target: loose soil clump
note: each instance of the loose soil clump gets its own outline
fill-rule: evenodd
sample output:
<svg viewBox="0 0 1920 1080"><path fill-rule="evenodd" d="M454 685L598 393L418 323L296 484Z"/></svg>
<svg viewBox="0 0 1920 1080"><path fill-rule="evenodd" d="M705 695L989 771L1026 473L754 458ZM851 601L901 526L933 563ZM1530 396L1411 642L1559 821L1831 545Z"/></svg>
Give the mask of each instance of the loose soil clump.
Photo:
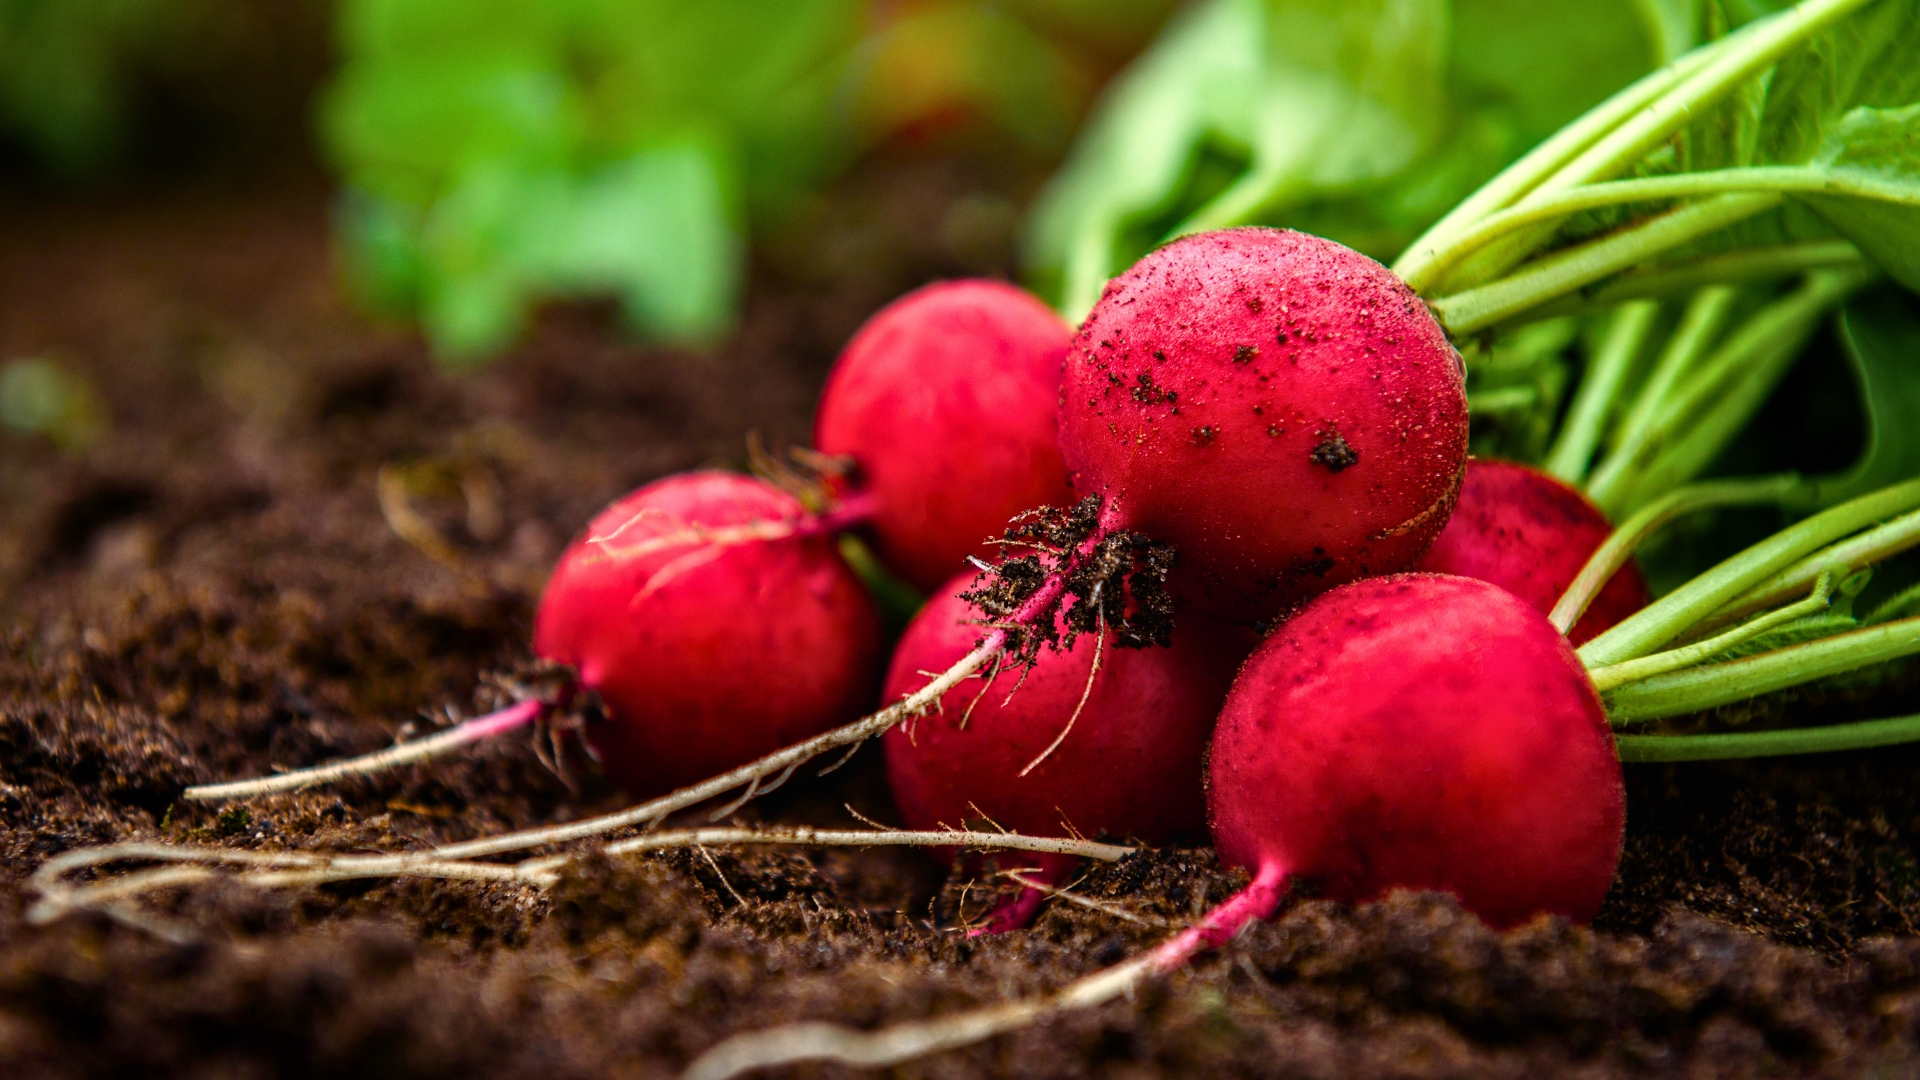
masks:
<svg viewBox="0 0 1920 1080"><path fill-rule="evenodd" d="M0 359L45 355L88 380L109 422L100 441L75 453L8 435L0 445L0 1069L9 1077L666 1077L725 1034L805 1017L873 1025L1039 992L1132 954L1241 885L1197 845L1092 868L1073 890L1114 910L1053 902L1031 931L971 940L956 930L987 908L997 859L940 868L913 851L708 850L579 862L552 888L449 882L350 883L276 894L211 883L162 893L147 910L186 932L172 942L93 913L30 927L26 875L58 852L119 839L189 840L249 849L404 850L609 811L623 798L583 766L573 791L515 739L386 776L224 808L180 802L185 786L369 751L496 703L482 676L523 665L538 583L570 534L610 497L674 468L745 463L749 431L773 446L803 442L817 385L844 337L878 305L929 277L1006 269L1010 237L952 242L946 209L983 190L1018 200L1027 182L965 159L878 161L764 246L742 333L712 356L645 350L623 342L612 312L584 306L552 312L509 358L470 377L437 373L412 335L371 325L344 307L327 257L325 189L299 177L253 195L199 189L119 203L23 201L0 211ZM926 1076L1902 1076L1920 1068L1920 751L1886 750L1800 761L1630 768L1627 854L1603 915L1592 929L1547 920L1501 935L1438 895L1401 893L1357 909L1303 896L1217 954L1125 1001L928 1061L909 1071ZM848 826L847 809L895 821L873 749L840 772L749 805L743 818ZM1916 709L1900 688L1859 707L1884 716Z"/></svg>

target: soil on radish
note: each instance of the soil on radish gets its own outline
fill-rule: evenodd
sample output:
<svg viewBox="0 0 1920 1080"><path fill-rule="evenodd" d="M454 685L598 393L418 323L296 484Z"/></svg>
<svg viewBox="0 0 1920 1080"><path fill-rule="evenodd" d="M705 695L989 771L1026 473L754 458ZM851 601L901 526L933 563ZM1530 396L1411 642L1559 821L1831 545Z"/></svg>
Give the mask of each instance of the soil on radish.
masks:
<svg viewBox="0 0 1920 1080"><path fill-rule="evenodd" d="M743 462L749 430L773 446L805 439L813 394L844 337L879 305L925 278L1004 268L1011 235L953 239L950 206L1027 195L1031 178L964 158L878 162L765 247L743 334L714 358L641 351L621 343L610 310L557 311L506 361L468 379L441 379L408 335L367 327L338 301L326 253L324 188L296 177L258 195L198 188L140 200L15 201L0 210L0 359L45 354L87 376L112 417L110 434L82 457L0 435L0 1074L15 1077L664 1077L724 1033L805 1016L872 1024L1037 991L1117 960L1237 887L1205 851L1174 850L1096 868L1075 890L1142 921L1055 902L1030 932L970 941L950 930L988 907L986 867L951 876L908 851L719 851L583 863L547 894L495 885L399 882L271 894L211 885L168 894L155 908L198 938L174 945L93 917L29 928L24 877L45 858L78 845L157 835L244 847L403 849L603 811L622 799L577 762L572 792L518 738L374 781L223 809L177 803L184 785L365 751L433 725L415 709L488 706L482 675L524 663L537 581L574 529L610 497L673 468ZM1630 767L1626 861L1594 930L1542 923L1500 936L1441 896L1404 894L1355 909L1310 899L1136 998L925 1062L922 1076L1911 1076L1920 1060L1920 753L1896 749L1783 764ZM742 817L850 825L844 805L891 820L876 746L831 779L787 786ZM396 535L375 497L381 468L405 482L410 511L450 545L437 562ZM1915 710L1918 693L1819 706L1885 716Z"/></svg>

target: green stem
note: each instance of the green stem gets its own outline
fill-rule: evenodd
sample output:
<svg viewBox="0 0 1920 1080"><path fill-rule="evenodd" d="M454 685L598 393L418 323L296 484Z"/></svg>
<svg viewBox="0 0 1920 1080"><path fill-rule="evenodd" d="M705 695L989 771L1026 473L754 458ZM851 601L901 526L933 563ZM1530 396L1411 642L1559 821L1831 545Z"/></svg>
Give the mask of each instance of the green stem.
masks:
<svg viewBox="0 0 1920 1080"><path fill-rule="evenodd" d="M1166 235L1167 242L1194 233L1246 224L1262 211L1281 199L1294 181L1291 169L1266 168L1257 170L1242 178L1196 211Z"/></svg>
<svg viewBox="0 0 1920 1080"><path fill-rule="evenodd" d="M1078 325L1098 300L1112 271L1114 240L1114 225L1110 221L1100 228L1084 230L1071 251L1064 267L1060 311L1068 323Z"/></svg>
<svg viewBox="0 0 1920 1080"><path fill-rule="evenodd" d="M1621 173L1718 103L1722 98L1802 45L1815 34L1872 0L1809 0L1801 5L1754 22L1721 44L1709 61L1618 124L1537 185L1514 205L1522 208L1542 203L1571 188L1602 181ZM1503 277L1553 235L1554 227L1537 224L1487 247L1443 278L1424 277L1429 288L1469 289Z"/></svg>
<svg viewBox="0 0 1920 1080"><path fill-rule="evenodd" d="M1696 665L1779 626L1827 610L1830 606L1835 575L1830 571L1822 574L1816 583L1813 594L1797 603L1759 617L1706 641L1591 670L1589 674L1596 690L1604 693L1621 686Z"/></svg>
<svg viewBox="0 0 1920 1080"><path fill-rule="evenodd" d="M1908 206L1920 205L1920 200L1909 187L1875 182L1871 177L1805 166L1753 166L1614 181L1573 188L1557 195L1493 214L1471 228L1434 256L1435 274L1444 274L1474 252L1503 237L1530 226L1559 222L1574 213L1633 204L1739 193L1809 194L1870 199Z"/></svg>
<svg viewBox="0 0 1920 1080"><path fill-rule="evenodd" d="M1849 501L1808 518L1731 557L1588 642L1578 652L1589 669L1606 666L1651 653L1749 589L1822 547L1872 525L1920 507L1920 478L1897 484Z"/></svg>
<svg viewBox="0 0 1920 1080"><path fill-rule="evenodd" d="M1659 305L1652 301L1638 301L1622 306L1614 315L1575 396L1559 434L1544 464L1546 471L1576 487L1583 480L1621 386L1650 333Z"/></svg>
<svg viewBox="0 0 1920 1080"><path fill-rule="evenodd" d="M1675 490L1635 514L1614 531L1593 554L1552 610L1549 619L1563 635L1576 624L1603 587L1631 558L1634 551L1663 526L1678 517L1719 507L1776 503L1784 499L1802 483L1797 474L1785 474L1774 476L1711 481Z"/></svg>
<svg viewBox="0 0 1920 1080"><path fill-rule="evenodd" d="M1873 0L1810 0L1753 24L1753 33L1715 55L1710 62L1687 77L1677 88L1661 96L1596 142L1572 162L1541 183L1522 203L1542 201L1567 189L1607 178L1640 159L1713 107L1731 91L1774 64L1817 33Z"/></svg>
<svg viewBox="0 0 1920 1080"><path fill-rule="evenodd" d="M1845 271L1821 271L1811 275L1802 287L1768 305L1746 321L1663 404L1634 458L1628 459L1614 493L1614 503L1625 507L1685 482L1704 471L1764 403L1827 312L1867 279L1861 274Z"/></svg>
<svg viewBox="0 0 1920 1080"><path fill-rule="evenodd" d="M1732 661L1656 676L1613 689L1604 696L1609 722L1617 726L1694 713L1742 701L1797 685L1920 652L1920 618L1911 618L1856 630Z"/></svg>
<svg viewBox="0 0 1920 1080"><path fill-rule="evenodd" d="M1627 467L1639 458L1659 410L1684 375L1718 335L1730 312L1736 291L1726 286L1709 286L1698 291L1686 307L1675 330L1622 421L1611 449L1586 485L1586 494L1604 509L1617 516L1620 511L1615 496Z"/></svg>
<svg viewBox="0 0 1920 1080"><path fill-rule="evenodd" d="M1920 545L1920 511L1915 511L1821 550L1770 577L1703 621L1703 626L1723 625L1752 612L1772 606L1788 596L1797 595L1822 575L1837 570L1844 576Z"/></svg>
<svg viewBox="0 0 1920 1080"><path fill-rule="evenodd" d="M1529 411L1539 400L1539 391L1533 386L1512 386L1469 394L1469 413L1474 416L1485 416L1503 412Z"/></svg>
<svg viewBox="0 0 1920 1080"><path fill-rule="evenodd" d="M1873 748L1920 741L1920 715L1825 726L1774 731L1697 735L1616 735L1616 745L1622 762L1674 762L1795 755Z"/></svg>
<svg viewBox="0 0 1920 1080"><path fill-rule="evenodd" d="M1753 31L1753 23L1737 33L1693 51L1648 74L1561 129L1490 180L1431 227L1398 258L1391 268L1418 293L1433 284L1432 259L1440 250L1477 221L1518 199L1634 114Z"/></svg>
<svg viewBox="0 0 1920 1080"><path fill-rule="evenodd" d="M1502 322L1624 269L1647 261L1667 250L1778 206L1783 198L1777 194L1728 194L1689 204L1580 245L1544 257L1509 277L1431 301L1430 307L1450 334L1459 336Z"/></svg>
<svg viewBox="0 0 1920 1080"><path fill-rule="evenodd" d="M1702 287L1776 280L1819 269L1842 268L1870 269L1874 265L1849 242L1842 240L1823 240L1760 247L1658 264L1648 268L1626 271L1603 286L1544 305L1528 314L1530 319L1589 314L1610 309L1626 300L1650 298L1667 299L1687 295Z"/></svg>

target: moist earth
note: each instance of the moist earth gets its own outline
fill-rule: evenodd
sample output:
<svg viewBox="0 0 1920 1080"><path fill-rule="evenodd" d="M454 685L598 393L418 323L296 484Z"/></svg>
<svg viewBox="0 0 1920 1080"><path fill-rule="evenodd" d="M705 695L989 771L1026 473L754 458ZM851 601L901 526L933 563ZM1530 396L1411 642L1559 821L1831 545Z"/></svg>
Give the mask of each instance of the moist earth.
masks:
<svg viewBox="0 0 1920 1080"><path fill-rule="evenodd" d="M634 345L611 309L589 305L550 310L512 354L476 373L439 372L411 333L370 320L344 300L327 247L327 187L303 174L129 196L10 195L0 207L0 360L43 355L86 379L107 425L83 447L0 433L0 1074L15 1077L667 1077L727 1033L808 1017L872 1026L1041 991L1129 955L1237 887L1199 842L1095 867L1072 890L1107 909L1053 902L1030 931L971 941L961 932L991 901L993 860L942 866L906 850L712 850L580 861L551 889L468 882L359 882L275 893L211 881L164 891L144 907L148 928L89 912L30 926L28 875L48 857L87 844L162 837L249 850L398 851L605 812L623 803L577 753L560 776L520 737L375 779L222 809L181 802L184 786L370 751L495 703L494 677L523 665L540 578L572 533L607 499L672 469L746 465L749 436L774 449L805 440L813 397L838 346L869 312L920 281L1010 268L1012 210L1032 188L986 155L881 157L763 240L741 333L709 355ZM1439 895L1402 893L1355 908L1301 896L1219 952L1123 1001L899 1069L900 1076L1617 1077L1920 1075L1920 753L1883 751L1772 763L1630 767L1626 854L1606 909L1592 929L1547 920L1502 935ZM846 769L749 805L741 819L852 826L851 812L895 820L871 746ZM1869 695L1775 703L1787 716L1893 715L1916 708L1899 680Z"/></svg>

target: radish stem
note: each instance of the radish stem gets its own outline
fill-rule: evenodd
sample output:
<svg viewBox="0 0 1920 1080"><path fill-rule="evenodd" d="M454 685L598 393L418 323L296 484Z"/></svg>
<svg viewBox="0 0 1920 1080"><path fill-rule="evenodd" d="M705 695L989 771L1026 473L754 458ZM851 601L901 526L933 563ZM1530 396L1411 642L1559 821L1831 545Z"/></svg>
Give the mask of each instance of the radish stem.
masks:
<svg viewBox="0 0 1920 1080"><path fill-rule="evenodd" d="M1434 313L1450 334L1457 337L1500 323L1617 272L1649 260L1664 251L1779 206L1783 198L1777 194L1747 193L1718 196L1683 206L1618 231L1543 257L1513 275L1429 301Z"/></svg>
<svg viewBox="0 0 1920 1080"><path fill-rule="evenodd" d="M1745 700L1771 692L1869 665L1920 653L1920 617L1868 627L1732 661L1656 676L1608 691L1605 698L1609 720L1617 726L1697 712Z"/></svg>
<svg viewBox="0 0 1920 1080"><path fill-rule="evenodd" d="M1659 305L1652 301L1635 301L1622 306L1613 316L1564 421L1558 438L1543 465L1548 473L1577 486L1585 476L1614 402L1651 330Z"/></svg>
<svg viewBox="0 0 1920 1080"><path fill-rule="evenodd" d="M1753 31L1751 24L1734 34L1687 53L1633 83L1560 130L1512 164L1454 208L1420 237L1391 266L1416 292L1424 292L1435 280L1436 256L1477 222L1520 199L1619 125Z"/></svg>
<svg viewBox="0 0 1920 1080"><path fill-rule="evenodd" d="M1629 507L1645 492L1660 492L1688 480L1706 468L1769 395L1826 313L1869 278L1866 272L1843 270L1812 272L1801 287L1771 303L1748 319L1660 404L1634 458L1625 462L1611 501Z"/></svg>
<svg viewBox="0 0 1920 1080"><path fill-rule="evenodd" d="M1710 628L1772 605L1803 590L1821 575L1836 567L1850 573L1920 545L1920 511L1915 511L1833 545L1803 559L1766 580L1703 621L1702 627Z"/></svg>
<svg viewBox="0 0 1920 1080"><path fill-rule="evenodd" d="M1812 595L1797 603L1767 614L1706 641L1588 671L1595 689L1603 693L1626 684L1690 667L1786 623L1825 611L1830 607L1834 581L1834 574L1829 570L1820 575Z"/></svg>
<svg viewBox="0 0 1920 1080"><path fill-rule="evenodd" d="M1861 496L1806 519L1733 556L1584 645L1578 652L1590 670L1646 655L1672 640L1731 600L1821 548L1856 531L1920 507L1920 480L1911 480Z"/></svg>
<svg viewBox="0 0 1920 1080"><path fill-rule="evenodd" d="M1697 735L1616 735L1616 744L1622 762L1676 762L1795 755L1866 749L1920 741L1920 715L1785 730Z"/></svg>
<svg viewBox="0 0 1920 1080"><path fill-rule="evenodd" d="M1920 205L1920 199L1908 188L1807 165L1750 166L1613 181L1577 187L1539 202L1531 202L1491 215L1466 232L1441 255L1446 260L1435 264L1441 274L1480 248L1523 228L1562 220L1579 212L1650 202L1661 202L1694 197L1747 193L1804 194L1870 199L1906 206Z"/></svg>
<svg viewBox="0 0 1920 1080"><path fill-rule="evenodd" d="M1548 618L1563 634L1576 624L1605 585L1651 535L1677 517L1717 507L1767 504L1781 501L1802 484L1796 473L1773 476L1704 482L1675 490L1631 516L1596 550L1552 610Z"/></svg>
<svg viewBox="0 0 1920 1080"><path fill-rule="evenodd" d="M1822 240L1757 247L1665 263L1625 272L1594 291L1547 304L1529 313L1529 319L1599 311L1630 299L1677 297L1703 287L1769 281L1819 269L1871 269L1873 265L1852 243L1842 240Z"/></svg>
<svg viewBox="0 0 1920 1080"><path fill-rule="evenodd" d="M1685 308L1679 323L1619 427L1613 446L1586 485L1587 494L1603 508L1615 507L1615 496L1628 465L1640 456L1660 409L1683 376L1712 344L1730 312L1735 290L1722 284L1699 289Z"/></svg>

